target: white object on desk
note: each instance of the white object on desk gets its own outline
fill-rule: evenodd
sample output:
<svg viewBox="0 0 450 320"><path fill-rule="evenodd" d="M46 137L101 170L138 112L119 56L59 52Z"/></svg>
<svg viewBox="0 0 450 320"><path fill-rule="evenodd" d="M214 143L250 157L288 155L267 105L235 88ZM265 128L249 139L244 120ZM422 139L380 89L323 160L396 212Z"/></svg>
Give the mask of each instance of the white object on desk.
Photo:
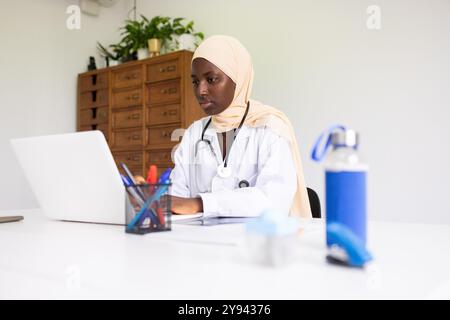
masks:
<svg viewBox="0 0 450 320"><path fill-rule="evenodd" d="M195 214L172 214L171 217L171 221L175 223L185 221L189 221L194 220L201 219L203 215L203 213L197 213Z"/></svg>
<svg viewBox="0 0 450 320"><path fill-rule="evenodd" d="M397 299L450 298L450 226L395 223L370 222L368 230L369 248L375 256L375 264L364 270L347 268L326 264L325 259L325 241L322 221L313 221L299 241L296 261L283 268L271 268L248 263L243 255L241 244L245 236L243 225L224 225L203 227L174 224L172 232L160 232L143 236L126 234L122 226L62 222L45 219L39 212L7 212L6 214L21 214L25 216L24 221L0 225L0 299L47 298L65 299L69 298L102 299L262 299ZM198 241L185 241L183 237L189 237Z"/></svg>
<svg viewBox="0 0 450 320"><path fill-rule="evenodd" d="M20 164L43 211L49 218L63 220L121 224L125 224L125 190L113 158L104 136L100 131L83 132L26 138L10 140Z"/></svg>

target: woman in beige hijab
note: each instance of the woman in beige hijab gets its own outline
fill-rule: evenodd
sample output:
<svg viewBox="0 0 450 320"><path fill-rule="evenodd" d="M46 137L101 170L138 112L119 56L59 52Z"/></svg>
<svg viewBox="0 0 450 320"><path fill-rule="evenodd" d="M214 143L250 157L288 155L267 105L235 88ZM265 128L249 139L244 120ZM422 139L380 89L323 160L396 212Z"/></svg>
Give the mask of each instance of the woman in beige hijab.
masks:
<svg viewBox="0 0 450 320"><path fill-rule="evenodd" d="M205 216L256 216L267 210L273 210L280 214L289 214L301 217L312 217L302 169L300 154L292 125L285 115L279 110L261 103L250 98L254 73L250 55L240 42L233 37L216 35L206 39L195 51L192 61L192 75L193 89L200 105L208 116L193 123L184 134L182 141L175 153L175 167L172 173L172 210L179 214L190 214L203 211Z"/></svg>

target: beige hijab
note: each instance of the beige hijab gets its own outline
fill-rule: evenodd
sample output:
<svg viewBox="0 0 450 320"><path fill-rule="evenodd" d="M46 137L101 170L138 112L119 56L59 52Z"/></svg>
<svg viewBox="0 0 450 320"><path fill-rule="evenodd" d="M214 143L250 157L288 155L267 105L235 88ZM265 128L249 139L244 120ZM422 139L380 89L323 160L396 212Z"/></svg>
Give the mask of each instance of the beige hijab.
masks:
<svg viewBox="0 0 450 320"><path fill-rule="evenodd" d="M216 35L210 37L201 43L194 53L192 60L196 58L203 58L214 64L233 80L236 86L234 98L230 106L221 113L217 115L212 116L212 121L215 127L218 132L224 132L237 128L244 112L248 101L250 101L250 106L248 114L245 121L245 125L252 127L256 127L267 126L289 141L295 163L297 174L297 189L291 209L291 215L302 217L311 217L311 211L303 173L300 154L294 130L291 123L284 113L277 109L263 104L257 101L250 99L254 74L251 58L245 47L236 39L230 36Z"/></svg>

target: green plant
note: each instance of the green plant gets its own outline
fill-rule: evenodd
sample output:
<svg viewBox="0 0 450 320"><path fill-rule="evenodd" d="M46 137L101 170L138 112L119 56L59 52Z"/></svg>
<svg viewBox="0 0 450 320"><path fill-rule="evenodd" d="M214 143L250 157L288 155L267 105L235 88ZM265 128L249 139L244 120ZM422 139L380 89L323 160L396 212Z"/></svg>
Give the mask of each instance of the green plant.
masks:
<svg viewBox="0 0 450 320"><path fill-rule="evenodd" d="M202 40L204 39L204 34L201 32L194 32L194 21L189 22L185 25L182 24L182 21L186 18L174 18L172 22L172 27L173 33L177 35L186 34L191 34L198 38Z"/></svg>
<svg viewBox="0 0 450 320"><path fill-rule="evenodd" d="M145 32L147 39L157 38L162 40L163 42L167 40L171 40L173 32L169 17L157 16L153 17L150 21L145 16L141 15L142 18L145 23Z"/></svg>
<svg viewBox="0 0 450 320"><path fill-rule="evenodd" d="M110 51L104 47L101 43L97 42L97 47L99 52L102 57L107 58L111 60L115 60L119 61L124 62L136 59L136 52L132 50L130 46L123 42L119 42L118 44L114 44L110 45L111 51Z"/></svg>
<svg viewBox="0 0 450 320"><path fill-rule="evenodd" d="M122 30L121 34L122 38L121 43L128 47L129 47L130 52L135 52L139 49L147 47L148 36L146 32L146 22L143 18L141 21L125 20L126 24L119 30Z"/></svg>
<svg viewBox="0 0 450 320"><path fill-rule="evenodd" d="M119 59L117 59L123 62L124 62L132 60L136 60L137 52L132 47L130 43L127 43L123 41L122 41L117 44L110 45L113 51Z"/></svg>
<svg viewBox="0 0 450 320"><path fill-rule="evenodd" d="M148 39L156 38L161 39L163 44L172 39L173 35L191 34L199 39L203 40L205 35L201 32L194 32L194 22L191 21L186 24L182 23L185 18L177 18L173 19L165 16L155 16L150 20L143 15L139 21L129 20L125 20L125 25L119 29L122 39L116 44L109 45L109 50L97 41L97 48L101 56L113 60L119 60L123 62L136 59L137 51L142 48L148 48Z"/></svg>
<svg viewBox="0 0 450 320"><path fill-rule="evenodd" d="M107 49L99 42L97 42L97 48L100 54L100 56L113 60L119 60L123 57L122 56L121 52L117 51L118 50L113 50L113 53L111 52ZM109 46L111 47L115 46L113 45Z"/></svg>

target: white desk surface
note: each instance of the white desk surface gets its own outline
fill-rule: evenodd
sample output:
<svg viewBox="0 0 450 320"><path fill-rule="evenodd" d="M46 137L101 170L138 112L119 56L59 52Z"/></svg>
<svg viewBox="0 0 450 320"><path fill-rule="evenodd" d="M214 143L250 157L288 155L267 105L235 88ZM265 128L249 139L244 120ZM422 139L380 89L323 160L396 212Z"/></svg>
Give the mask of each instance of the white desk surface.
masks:
<svg viewBox="0 0 450 320"><path fill-rule="evenodd" d="M124 227L117 226L53 221L47 219L38 211L22 213L26 218L20 222L0 224L0 299L183 299L405 299L450 298L450 226L371 222L368 227L369 247L375 257L375 263L363 270L336 266L325 263L324 234L322 221L313 221L298 241L298 255L294 262L286 266L277 268L252 264L245 259L243 242L245 238L244 225L198 226L174 225L171 232L140 235L125 234ZM0 215L21 214L9 211Z"/></svg>

